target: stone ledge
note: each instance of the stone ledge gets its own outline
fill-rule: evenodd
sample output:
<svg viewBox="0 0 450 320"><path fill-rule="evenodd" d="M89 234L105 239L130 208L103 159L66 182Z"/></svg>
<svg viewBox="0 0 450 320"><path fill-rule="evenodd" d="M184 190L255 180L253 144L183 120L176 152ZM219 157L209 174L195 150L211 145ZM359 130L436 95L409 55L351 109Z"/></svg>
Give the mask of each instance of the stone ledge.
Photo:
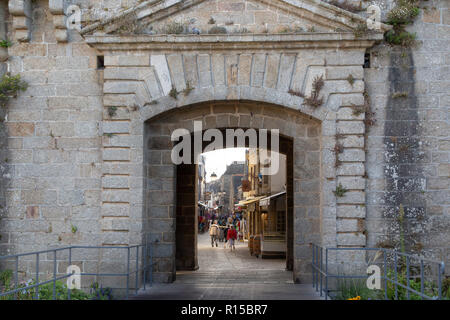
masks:
<svg viewBox="0 0 450 320"><path fill-rule="evenodd" d="M367 48L372 46L375 42L383 39L383 35L376 33L367 35L364 37L356 38L352 32L340 33L318 33L280 34L255 34L199 35L145 35L123 36L99 35L86 36L85 39L87 43L96 48L103 51L124 51L135 50L139 51L152 50L184 50L243 49L248 50L253 49L274 49L327 48Z"/></svg>

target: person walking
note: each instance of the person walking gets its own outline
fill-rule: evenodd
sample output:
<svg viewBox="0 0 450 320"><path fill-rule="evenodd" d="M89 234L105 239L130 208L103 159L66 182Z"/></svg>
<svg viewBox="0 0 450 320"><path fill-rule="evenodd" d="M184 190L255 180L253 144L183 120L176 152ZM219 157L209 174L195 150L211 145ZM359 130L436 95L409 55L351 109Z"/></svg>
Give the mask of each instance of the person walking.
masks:
<svg viewBox="0 0 450 320"><path fill-rule="evenodd" d="M229 223L228 225L227 220L225 217L224 232L224 249L225 249L228 242L227 237L228 232L229 228Z"/></svg>
<svg viewBox="0 0 450 320"><path fill-rule="evenodd" d="M227 240L229 241L230 251L230 252L234 250L235 252L235 243L234 243L237 238L237 234L234 226L232 224L230 228L228 231L227 236Z"/></svg>
<svg viewBox="0 0 450 320"><path fill-rule="evenodd" d="M219 221L218 225L219 227L219 242L223 242L226 236L224 232L225 227L224 226L222 221Z"/></svg>
<svg viewBox="0 0 450 320"><path fill-rule="evenodd" d="M214 224L211 225L209 232L211 239L211 244L213 248L214 246L214 242L217 248L218 247L218 243L219 227L217 224L217 219L216 221L215 219Z"/></svg>

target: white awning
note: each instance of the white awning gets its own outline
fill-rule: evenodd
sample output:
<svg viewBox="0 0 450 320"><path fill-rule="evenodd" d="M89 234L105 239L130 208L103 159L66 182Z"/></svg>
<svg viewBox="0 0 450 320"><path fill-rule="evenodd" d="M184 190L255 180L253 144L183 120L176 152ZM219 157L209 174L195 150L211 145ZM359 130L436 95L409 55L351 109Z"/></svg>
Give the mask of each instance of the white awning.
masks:
<svg viewBox="0 0 450 320"><path fill-rule="evenodd" d="M251 199L241 200L239 203L239 205L245 205L258 201L263 198L265 197L263 196L259 196Z"/></svg>
<svg viewBox="0 0 450 320"><path fill-rule="evenodd" d="M270 200L272 199L283 195L286 194L286 191L282 191L282 192L277 193L264 198L259 201L260 206L268 206L270 204Z"/></svg>

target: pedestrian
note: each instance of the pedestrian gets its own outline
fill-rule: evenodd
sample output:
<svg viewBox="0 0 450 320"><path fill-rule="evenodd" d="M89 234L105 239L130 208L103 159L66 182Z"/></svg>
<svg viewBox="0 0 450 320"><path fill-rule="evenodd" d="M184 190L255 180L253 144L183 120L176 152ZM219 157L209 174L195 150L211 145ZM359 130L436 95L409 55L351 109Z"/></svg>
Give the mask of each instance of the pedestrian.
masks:
<svg viewBox="0 0 450 320"><path fill-rule="evenodd" d="M228 239L230 248L230 252L234 250L235 252L235 243L234 243L237 238L237 234L235 229L234 226L231 226L229 230L228 229L227 238Z"/></svg>
<svg viewBox="0 0 450 320"><path fill-rule="evenodd" d="M228 242L227 235L228 235L228 231L231 225L232 224L226 223L224 227L224 247L225 249Z"/></svg>
<svg viewBox="0 0 450 320"><path fill-rule="evenodd" d="M216 221L215 219L214 224L211 225L209 232L211 239L211 244L213 248L214 246L214 242L217 248L218 246L218 241L217 243L219 232L219 227L217 224L217 219Z"/></svg>
<svg viewBox="0 0 450 320"><path fill-rule="evenodd" d="M223 242L224 240L224 227L219 224L219 242Z"/></svg>

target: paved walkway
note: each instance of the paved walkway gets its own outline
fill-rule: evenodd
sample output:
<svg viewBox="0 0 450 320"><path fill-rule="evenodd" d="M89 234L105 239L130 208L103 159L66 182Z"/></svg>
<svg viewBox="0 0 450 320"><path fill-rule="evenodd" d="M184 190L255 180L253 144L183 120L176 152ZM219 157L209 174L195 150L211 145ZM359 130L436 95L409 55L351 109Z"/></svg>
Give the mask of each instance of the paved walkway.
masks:
<svg viewBox="0 0 450 320"><path fill-rule="evenodd" d="M250 255L248 250L247 243L241 242L236 243L236 251L231 253L229 248L224 248L224 244L220 242L218 247L211 247L209 234L200 234L198 240L198 249L199 269L195 271L189 271L177 272L177 280L171 284L156 284L145 291L142 291L132 299L171 300L197 300L201 299L220 300L240 299L259 300L315 300L320 299L310 284L294 284L292 272L285 270L285 259L261 259Z"/></svg>

